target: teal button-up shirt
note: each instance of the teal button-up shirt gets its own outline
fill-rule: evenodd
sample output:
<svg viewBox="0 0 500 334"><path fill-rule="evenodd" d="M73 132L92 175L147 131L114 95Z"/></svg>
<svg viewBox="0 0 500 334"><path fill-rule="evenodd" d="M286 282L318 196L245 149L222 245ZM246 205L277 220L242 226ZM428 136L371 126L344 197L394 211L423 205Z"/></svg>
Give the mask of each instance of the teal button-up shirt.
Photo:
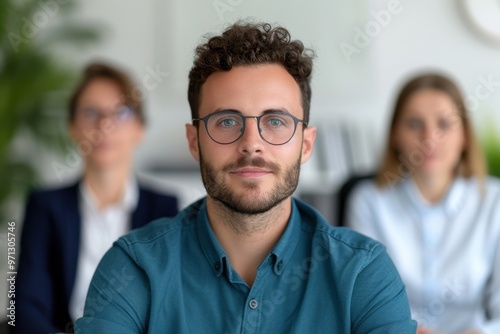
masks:
<svg viewBox="0 0 500 334"><path fill-rule="evenodd" d="M298 333L358 333L403 334L416 332L416 323L411 320L405 288L392 262L381 244L348 229L332 227L310 206L294 198L290 220L280 240L258 268L254 283L250 288L232 267L228 257L212 231L207 215L205 200L201 199L172 219L160 219L119 239L103 258L93 278L89 291L83 317L75 322L75 333L229 333Z"/></svg>

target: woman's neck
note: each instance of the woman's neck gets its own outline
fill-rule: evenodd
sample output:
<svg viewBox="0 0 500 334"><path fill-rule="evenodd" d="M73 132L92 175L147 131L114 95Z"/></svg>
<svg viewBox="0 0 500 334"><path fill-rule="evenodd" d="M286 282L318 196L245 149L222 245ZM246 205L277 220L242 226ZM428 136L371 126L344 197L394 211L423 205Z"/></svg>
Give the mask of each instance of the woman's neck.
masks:
<svg viewBox="0 0 500 334"><path fill-rule="evenodd" d="M101 209L116 203L120 202L123 197L127 183L130 177L130 166L119 165L118 167L105 169L101 168L97 168L87 165L84 174L84 182L89 186L96 198L99 209Z"/></svg>
<svg viewBox="0 0 500 334"><path fill-rule="evenodd" d="M450 174L442 175L423 175L415 174L413 178L423 198L433 205L441 201L442 201L452 183L454 179L454 175Z"/></svg>

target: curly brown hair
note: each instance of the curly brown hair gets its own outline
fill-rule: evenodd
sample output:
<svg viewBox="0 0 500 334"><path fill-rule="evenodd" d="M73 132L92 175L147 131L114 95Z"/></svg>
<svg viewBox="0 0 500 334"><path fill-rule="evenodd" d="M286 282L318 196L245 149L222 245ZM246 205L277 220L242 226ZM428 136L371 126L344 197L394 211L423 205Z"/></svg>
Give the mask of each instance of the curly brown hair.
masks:
<svg viewBox="0 0 500 334"><path fill-rule="evenodd" d="M291 39L290 33L283 27L273 27L267 23L249 23L240 21L232 25L219 36L213 36L204 44L199 45L196 49L194 62L189 74L188 99L191 110L192 118L199 118L200 91L203 84L212 73L220 71L229 71L234 66L246 66L265 63L280 64L294 77L300 88L305 123L309 122L309 115L311 95L310 81L312 72L314 53L311 49L306 49L301 41Z"/></svg>

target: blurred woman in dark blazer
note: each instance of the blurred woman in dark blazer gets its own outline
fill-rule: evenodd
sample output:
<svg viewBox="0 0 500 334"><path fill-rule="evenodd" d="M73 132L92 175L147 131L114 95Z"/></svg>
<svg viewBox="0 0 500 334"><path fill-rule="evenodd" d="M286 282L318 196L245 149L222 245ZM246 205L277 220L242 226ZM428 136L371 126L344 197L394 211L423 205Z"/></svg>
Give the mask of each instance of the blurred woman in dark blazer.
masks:
<svg viewBox="0 0 500 334"><path fill-rule="evenodd" d="M130 78L120 70L104 64L92 64L85 69L82 80L72 96L69 106L69 132L84 163L83 178L69 187L52 190L38 190L29 195L22 232L20 258L16 286L16 332L23 333L71 332L73 321L82 315L87 291L94 271L102 257L115 240L129 231L162 216L175 216L178 211L177 197L158 193L139 184L132 171L132 158L134 149L143 137L145 120L140 99ZM127 279L127 273L116 273L114 280Z"/></svg>

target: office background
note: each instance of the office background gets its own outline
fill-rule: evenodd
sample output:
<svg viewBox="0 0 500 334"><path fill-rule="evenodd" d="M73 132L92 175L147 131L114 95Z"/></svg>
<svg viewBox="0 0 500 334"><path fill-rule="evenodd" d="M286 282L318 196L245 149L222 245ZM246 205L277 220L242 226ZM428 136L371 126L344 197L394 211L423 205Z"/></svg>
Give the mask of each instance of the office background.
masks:
<svg viewBox="0 0 500 334"><path fill-rule="evenodd" d="M328 196L351 174L368 172L375 168L384 143L388 120L396 91L408 77L421 71L436 70L446 73L459 83L466 97L471 117L480 135L490 125L500 128L500 2L492 0L404 0L340 1L322 0L300 1L272 0L153 0L143 1L121 0L87 0L76 3L70 19L99 27L102 39L88 48L55 48L53 57L77 70L90 61L98 59L119 65L131 73L138 84L138 94L143 94L149 123L146 136L135 157L136 168L141 177L180 194L182 206L205 193L195 164L190 156L184 134L184 124L191 121L186 95L188 71L191 65L194 48L208 32L217 33L235 20L248 18L284 25L294 38L300 39L317 53L312 83L311 125L319 126L319 137L313 157L303 168L298 194L316 194ZM32 158L40 175L39 185L54 186L73 181L79 174L81 166L73 166L61 177L54 169L54 162L65 162L65 151L56 153L44 147L35 147ZM50 17L47 27L62 18L56 13L51 16L44 4L50 3L63 7L69 0L39 0L39 11ZM12 208L15 217L20 223L23 202ZM0 305L6 301L6 287L0 286ZM482 28L473 20L477 17L489 26ZM2 230L2 246L6 239Z"/></svg>
<svg viewBox="0 0 500 334"><path fill-rule="evenodd" d="M398 88L410 76L424 70L439 70L449 75L459 83L466 97L474 123L480 132L483 125L493 119L500 124L500 43L481 35L464 9L471 0L417 1L406 0L342 1L313 0L308 2L231 0L161 1L101 1L89 0L78 4L75 18L84 22L92 22L103 27L102 41L78 54L67 49L60 52L61 61L82 65L93 59L101 59L113 62L129 70L140 86L139 93L144 95L149 120L148 133L134 160L139 171L175 171L196 168L184 140L184 123L189 122L190 114L186 96L187 74L191 65L194 48L205 34L219 32L230 23L242 18L249 18L281 24L288 28L294 37L300 39L317 53L312 84L313 90L311 123L320 127L320 132L332 138L319 138L320 143L309 166L304 166L302 187L328 191L337 187L344 174L357 170L368 170L375 166L383 143L394 96ZM482 6L500 17L500 5L492 1L475 1L476 5ZM58 181L52 167L43 170L43 181L49 183ZM338 148L337 131L344 142L351 139L347 153L335 154L346 147Z"/></svg>

